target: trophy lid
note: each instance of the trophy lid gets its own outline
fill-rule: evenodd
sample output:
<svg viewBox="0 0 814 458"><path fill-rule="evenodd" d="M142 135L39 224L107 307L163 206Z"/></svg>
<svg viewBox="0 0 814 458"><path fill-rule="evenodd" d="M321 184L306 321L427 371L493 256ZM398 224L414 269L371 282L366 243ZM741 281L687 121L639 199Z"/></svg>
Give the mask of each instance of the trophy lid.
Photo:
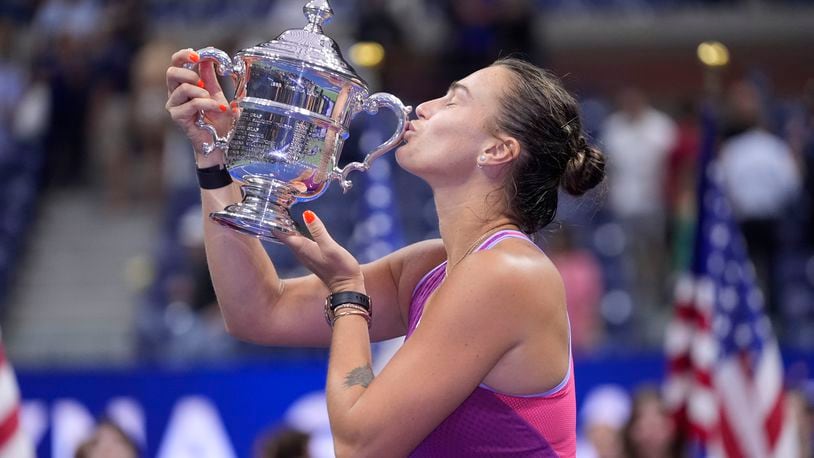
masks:
<svg viewBox="0 0 814 458"><path fill-rule="evenodd" d="M330 21L334 13L327 0L311 0L302 8L308 23L303 29L291 29L284 32L275 39L258 45L243 51L243 54L257 55L274 59L281 58L296 61L301 61L327 70L342 76L365 88L367 84L344 59L338 46L335 41L323 33L322 26Z"/></svg>

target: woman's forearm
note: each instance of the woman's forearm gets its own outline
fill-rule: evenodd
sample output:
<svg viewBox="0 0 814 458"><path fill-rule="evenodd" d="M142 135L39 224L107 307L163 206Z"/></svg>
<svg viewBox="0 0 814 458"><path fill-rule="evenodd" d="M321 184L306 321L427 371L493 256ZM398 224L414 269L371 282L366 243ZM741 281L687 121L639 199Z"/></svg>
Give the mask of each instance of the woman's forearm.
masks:
<svg viewBox="0 0 814 458"><path fill-rule="evenodd" d="M326 390L328 409L337 456L359 456L359 448L362 444L360 434L364 430L359 423L358 415L354 415L353 408L374 378L371 366L372 362L370 340L367 321L362 316L350 315L336 319L332 336Z"/></svg>
<svg viewBox="0 0 814 458"><path fill-rule="evenodd" d="M207 261L214 286L227 328L238 337L252 339L252 325L257 322L256 316L265 312L275 303L282 293L283 286L270 259L259 241L252 237L247 237L217 223L208 216L212 213L223 210L227 206L240 200L239 188L235 183L223 188L202 191L202 206L204 222L204 236Z"/></svg>

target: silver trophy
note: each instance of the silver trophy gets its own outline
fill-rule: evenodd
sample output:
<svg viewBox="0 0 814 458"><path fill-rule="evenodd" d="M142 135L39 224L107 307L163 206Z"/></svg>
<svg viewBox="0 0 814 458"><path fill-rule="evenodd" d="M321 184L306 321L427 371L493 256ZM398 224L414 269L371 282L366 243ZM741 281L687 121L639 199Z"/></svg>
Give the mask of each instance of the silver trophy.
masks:
<svg viewBox="0 0 814 458"><path fill-rule="evenodd" d="M327 0L311 0L303 9L308 22L304 28L287 30L273 40L241 51L233 58L219 49L208 47L197 51L202 61L212 60L219 75L233 77L236 89L237 115L229 132L222 138L201 112L196 125L212 133L214 142L203 144L203 155L218 149L224 150L228 172L242 184L243 201L210 215L215 221L239 231L276 243L275 234L297 231L288 210L293 203L313 200L323 194L332 180L339 180L344 192L353 184L346 178L351 171L369 169L371 162L396 146L403 137L411 109L394 96L386 93L369 94L367 85L343 58L337 44L323 33L322 26L331 19L333 12ZM396 131L387 141L368 154L363 162L351 163L341 169L336 166L353 117L363 111L374 115L382 106L391 109L397 116Z"/></svg>

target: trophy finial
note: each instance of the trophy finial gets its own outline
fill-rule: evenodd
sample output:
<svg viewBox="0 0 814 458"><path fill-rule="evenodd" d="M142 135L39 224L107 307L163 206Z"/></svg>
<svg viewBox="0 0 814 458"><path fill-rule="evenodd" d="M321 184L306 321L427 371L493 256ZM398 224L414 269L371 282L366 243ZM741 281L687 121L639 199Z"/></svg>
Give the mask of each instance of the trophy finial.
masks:
<svg viewBox="0 0 814 458"><path fill-rule="evenodd" d="M328 23L334 14L328 0L310 0L303 8L304 13L309 23L305 28L306 31L321 33L323 25Z"/></svg>

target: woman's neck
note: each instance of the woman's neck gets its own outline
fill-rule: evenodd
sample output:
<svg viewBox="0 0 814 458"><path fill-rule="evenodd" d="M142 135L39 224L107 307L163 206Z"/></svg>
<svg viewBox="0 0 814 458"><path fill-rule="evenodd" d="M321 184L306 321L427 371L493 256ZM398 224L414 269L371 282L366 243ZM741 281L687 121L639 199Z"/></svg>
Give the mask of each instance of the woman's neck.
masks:
<svg viewBox="0 0 814 458"><path fill-rule="evenodd" d="M498 191L490 194L481 190L465 189L466 187L447 188L434 191L435 204L439 220L439 230L446 250L448 263L447 270L449 271L491 234L501 229L517 229L516 225L502 210L502 201L493 203L491 198L484 198L484 196L498 196Z"/></svg>

